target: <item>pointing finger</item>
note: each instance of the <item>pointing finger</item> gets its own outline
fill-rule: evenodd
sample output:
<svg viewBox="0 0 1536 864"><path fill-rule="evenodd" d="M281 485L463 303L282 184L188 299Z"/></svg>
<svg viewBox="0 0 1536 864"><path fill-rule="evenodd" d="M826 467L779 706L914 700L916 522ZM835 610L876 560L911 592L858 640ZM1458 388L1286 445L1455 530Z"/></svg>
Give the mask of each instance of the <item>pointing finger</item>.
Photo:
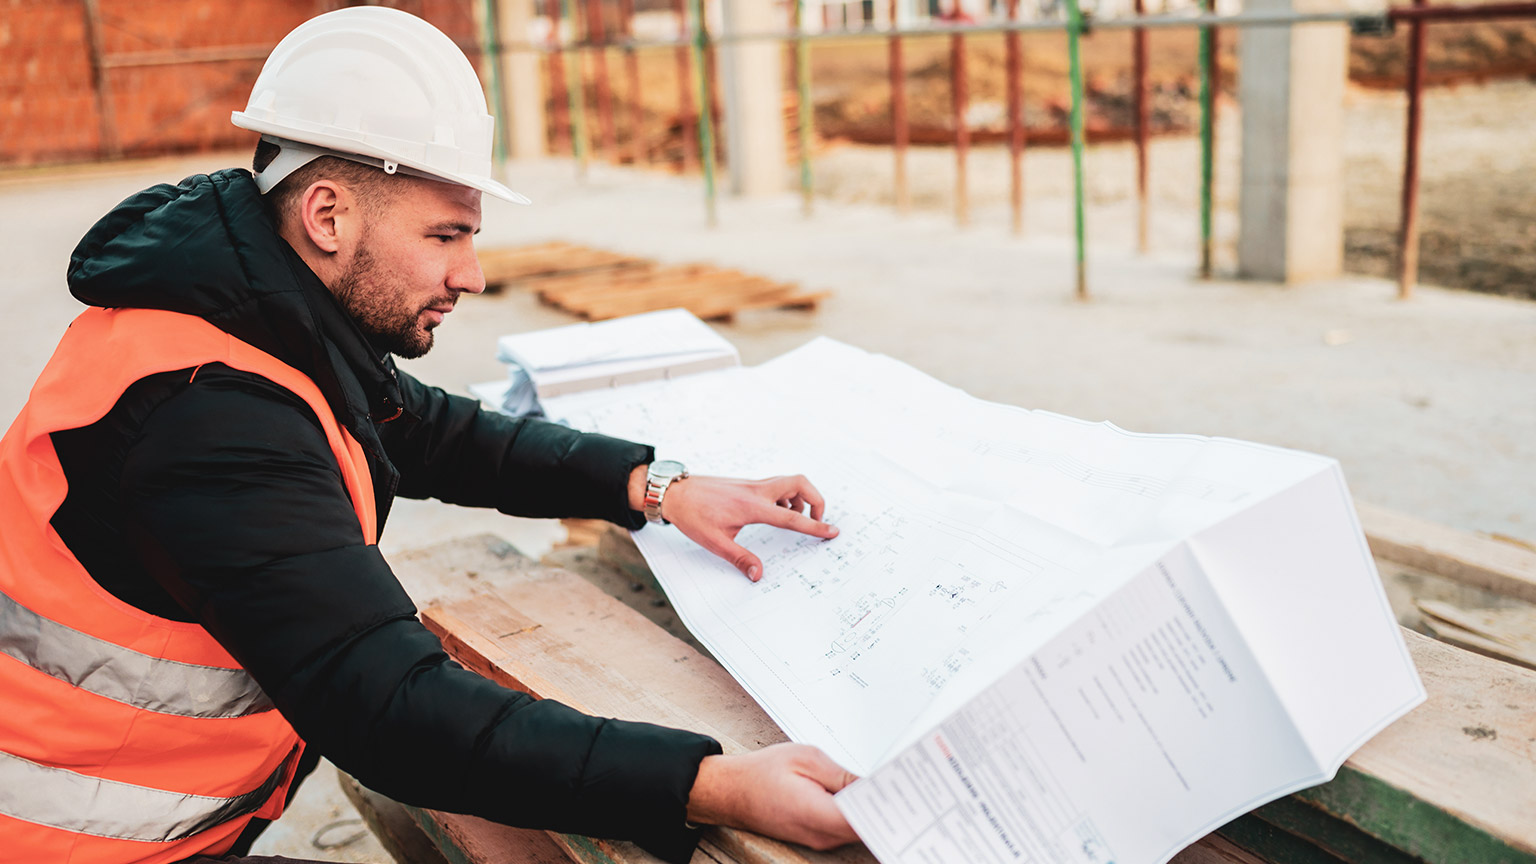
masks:
<svg viewBox="0 0 1536 864"><path fill-rule="evenodd" d="M722 537L712 543L705 545L707 549L719 557L729 562L745 575L751 582L758 582L762 576L762 565L760 559L755 555L730 539Z"/></svg>

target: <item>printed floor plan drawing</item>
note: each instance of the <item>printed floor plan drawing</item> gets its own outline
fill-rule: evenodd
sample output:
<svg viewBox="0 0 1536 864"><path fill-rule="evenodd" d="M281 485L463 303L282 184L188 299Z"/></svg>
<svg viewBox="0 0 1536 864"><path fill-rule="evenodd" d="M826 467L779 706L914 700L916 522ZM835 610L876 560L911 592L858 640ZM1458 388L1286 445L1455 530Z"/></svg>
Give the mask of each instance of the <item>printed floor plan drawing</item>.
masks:
<svg viewBox="0 0 1536 864"><path fill-rule="evenodd" d="M1275 797L1328 779L1352 750L1424 697L1383 595L1337 463L1324 457L1246 442L1189 435L1146 435L1042 412L983 402L890 359L822 338L768 363L550 400L549 413L578 427L654 444L660 458L682 458L694 473L754 477L803 472L821 489L840 536L826 542L758 524L737 538L764 561L764 577L756 585L667 525L646 527L635 538L683 620L793 739L815 744L863 779L838 796L851 822L882 862L1020 861L1096 864L1163 861L1213 826ZM1315 620L1306 645L1297 645L1283 621Z"/></svg>

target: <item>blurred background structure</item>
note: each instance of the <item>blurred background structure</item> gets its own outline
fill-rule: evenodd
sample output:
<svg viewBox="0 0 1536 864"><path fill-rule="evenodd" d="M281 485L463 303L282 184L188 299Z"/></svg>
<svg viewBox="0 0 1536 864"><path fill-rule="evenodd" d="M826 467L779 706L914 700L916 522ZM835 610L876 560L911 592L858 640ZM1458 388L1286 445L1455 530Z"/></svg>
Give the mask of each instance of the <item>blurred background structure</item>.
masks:
<svg viewBox="0 0 1536 864"><path fill-rule="evenodd" d="M1080 196L1135 199L1130 235L1087 229L1094 243L1197 249L1202 269L1293 282L1350 272L1397 277L1405 296L1420 276L1434 284L1522 296L1536 296L1536 98L1536 3L1385 7L1371 0L1083 0L1023 0L396 0L453 36L478 67L502 119L500 151L516 159L553 155L701 174L712 207L717 166L722 190L761 195L800 185L808 213L817 197L951 210L962 225L1003 204L1015 233L1033 223L1030 202L1057 179L1025 173L1023 152L1072 143L1075 117L1086 150ZM348 3L334 0L8 0L0 5L0 169L248 147L251 135L229 125L273 44L301 20Z"/></svg>

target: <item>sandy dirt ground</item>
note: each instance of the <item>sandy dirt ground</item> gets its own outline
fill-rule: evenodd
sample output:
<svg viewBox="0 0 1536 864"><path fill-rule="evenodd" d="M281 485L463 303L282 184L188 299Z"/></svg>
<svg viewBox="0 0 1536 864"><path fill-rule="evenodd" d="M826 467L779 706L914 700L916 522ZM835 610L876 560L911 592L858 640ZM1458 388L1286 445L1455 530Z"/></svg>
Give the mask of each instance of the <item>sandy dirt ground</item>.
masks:
<svg viewBox="0 0 1536 864"><path fill-rule="evenodd" d="M1515 296L1536 297L1536 102L1536 21L1437 24L1426 31L1426 80L1430 83L1424 116L1421 271L1426 283ZM1395 275L1406 101L1402 91L1408 33L1402 27L1389 37L1354 37L1350 42L1346 264L1350 273ZM810 56L818 189L841 200L889 200L889 158L876 156L864 166L847 144L885 146L892 138L887 48L877 40L817 42ZM1179 215L1196 206L1199 154L1191 136L1198 127L1196 32L1165 29L1149 37L1150 124L1157 137L1152 160L1154 206ZM979 204L1006 194L1007 169L996 149L1007 129L1004 48L1001 36L981 34L965 42L969 97L965 121L977 146L971 196ZM1125 139L1134 122L1131 36L1127 31L1098 31L1083 42L1089 136ZM1064 40L1059 34L1023 34L1022 115L1032 146L1062 143L1070 105ZM954 127L948 37L908 38L904 49L910 133L914 142L951 141ZM669 52L642 52L642 159L664 162L682 157L675 65ZM1240 33L1220 33L1219 180L1235 178L1236 96ZM952 154L946 147L919 147L912 151L915 204L940 209L952 206ZM1093 196L1132 195L1133 164L1107 145L1091 158L1117 167L1092 171ZM618 51L609 58L616 115L617 158L628 158L631 97ZM587 91L588 128L597 152L606 157L595 112L596 88ZM1033 198L1066 173L1031 171L1026 196ZM785 99L791 153L795 150L793 81L788 81ZM1235 208L1235 193L1229 185L1219 202Z"/></svg>
<svg viewBox="0 0 1536 864"><path fill-rule="evenodd" d="M808 221L793 194L758 200L724 199L718 229L706 228L697 180L596 165L578 181L569 162L553 160L514 166L506 179L537 202L533 208L488 203L482 245L512 245L559 238L678 262L704 259L833 292L819 311L759 311L718 329L754 364L822 334L894 356L983 398L1115 423L1130 430L1225 435L1315 451L1340 459L1356 497L1456 526L1536 542L1536 376L1536 302L1425 288L1414 302L1397 303L1386 280L1354 278L1296 288L1194 279L1187 202L1159 205L1158 249L1147 257L1128 250L1131 209L1113 181L1093 195L1089 225L1097 238L1089 261L1093 303L1070 300L1073 262L1062 196L1045 192L1062 184L1058 151L1033 154L1029 234L1010 237L1001 203L979 203L974 227L959 231L945 212L918 212L901 219L887 206L824 199ZM9 374L0 383L0 417L13 418L61 332L79 308L62 284L68 255L82 233L114 203L148 184L242 162L240 153L0 178L0 252L0 340ZM439 348L406 368L452 390L502 374L493 356L496 336L570 322L522 291L467 299L440 331ZM301 803L261 842L261 852L334 860L384 862L383 853L362 834L328 774L307 783ZM562 533L557 526L425 502L401 502L382 540L386 554L480 531L493 530L537 557ZM1188 159L1180 140L1159 141L1160 160ZM1095 164L1112 166L1123 156L1109 150L1094 153ZM445 586L409 585L420 603Z"/></svg>
<svg viewBox="0 0 1536 864"><path fill-rule="evenodd" d="M1428 284L1536 298L1536 147L1527 146L1536 134L1536 82L1507 80L1433 89L1426 94L1421 155L1421 279ZM1395 279L1406 101L1402 93L1355 87L1346 94L1345 187L1346 271ZM1199 145L1190 135L1153 138L1149 149L1152 249L1185 253L1198 247ZM894 156L889 147L829 143L813 161L817 193L839 201L894 204ZM1087 197L1096 206L1109 208L1119 214L1093 231L1089 242L1127 249L1134 242L1135 154L1133 146L1124 142L1092 146L1086 155ZM1071 165L1068 150L1052 147L1027 150L1024 169L1026 232L1054 233L1070 225ZM1241 144L1240 107L1226 102L1218 113L1215 204L1217 264L1234 270ZM968 166L968 196L977 220L1008 221L1009 171L1007 150L995 145L972 148ZM909 189L913 207L936 211L954 209L955 155L950 148L925 147L908 150Z"/></svg>

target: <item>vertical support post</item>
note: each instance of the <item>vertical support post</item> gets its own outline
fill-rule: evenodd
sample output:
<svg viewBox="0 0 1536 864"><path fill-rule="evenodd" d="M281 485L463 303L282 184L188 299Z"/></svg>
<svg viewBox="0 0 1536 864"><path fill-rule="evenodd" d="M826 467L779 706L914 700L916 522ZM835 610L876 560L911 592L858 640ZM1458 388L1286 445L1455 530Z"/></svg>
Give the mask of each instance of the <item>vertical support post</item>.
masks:
<svg viewBox="0 0 1536 864"><path fill-rule="evenodd" d="M1138 209L1137 224L1137 243L1139 252L1146 254L1149 250L1150 205L1147 188L1148 178L1149 108L1147 75L1148 57L1148 34L1145 28L1138 27L1133 32L1134 76L1134 105L1136 140ZM1144 0L1135 0L1135 14L1139 18L1144 15Z"/></svg>
<svg viewBox="0 0 1536 864"><path fill-rule="evenodd" d="M485 75L489 80L488 107L493 117L497 114L504 103L504 90L502 82L501 53L497 45L499 32L497 8L494 0L482 0L477 17L481 38L481 57ZM493 160L496 165L504 165L507 154L507 125L503 123L496 126L493 138Z"/></svg>
<svg viewBox="0 0 1536 864"><path fill-rule="evenodd" d="M1213 122L1212 109L1214 98L1212 82L1212 62L1213 48L1211 26L1202 26L1200 30L1199 49L1201 170L1200 203L1200 225L1201 239L1200 262L1200 277L1206 279L1212 278L1212 227L1213 134ZM1207 6L1213 5L1214 0L1207 0Z"/></svg>
<svg viewBox="0 0 1536 864"><path fill-rule="evenodd" d="M500 105L498 121L505 127L509 144L509 154L512 159L530 159L544 156L547 150L545 105L539 56L525 46L534 13L534 0L502 0L494 4L497 32L503 49L500 55L502 76L506 84Z"/></svg>
<svg viewBox="0 0 1536 864"><path fill-rule="evenodd" d="M122 148L118 137L114 106L112 102L104 65L104 49L101 19L98 0L83 0L86 30L89 38L93 88L99 126L99 150L112 158L122 157Z"/></svg>
<svg viewBox="0 0 1536 864"><path fill-rule="evenodd" d="M1399 252L1398 298L1403 300L1411 299L1417 278L1419 265L1419 153L1421 140L1422 88L1424 65L1425 23L1416 19L1409 23L1407 70L1407 109L1404 169L1401 197L1401 214ZM1425 0L1414 0L1414 6L1425 6Z"/></svg>
<svg viewBox="0 0 1536 864"><path fill-rule="evenodd" d="M642 161L643 143L643 111L637 49L632 44L626 44L624 51L626 84L630 102L630 131L628 161L633 165L639 165ZM620 9L622 33L628 43L634 40L633 22L634 18L633 0L621 0Z"/></svg>
<svg viewBox="0 0 1536 864"><path fill-rule="evenodd" d="M812 128L814 121L814 106L812 102L810 87L809 45L804 38L797 38L794 43L798 117L797 122L800 182L803 214L809 218L813 213L814 184L811 163ZM804 34L805 0L795 0L794 11L794 29L797 34Z"/></svg>
<svg viewBox="0 0 1536 864"><path fill-rule="evenodd" d="M698 135L705 190L706 222L709 227L718 226L715 180L715 158L712 111L708 110L712 88L709 65L706 60L709 44L709 38L702 0L690 0L693 23L693 37L692 41L694 66L698 69L698 88L700 105L705 107L699 113Z"/></svg>
<svg viewBox="0 0 1536 864"><path fill-rule="evenodd" d="M1301 23L1290 27L1250 27L1243 32L1239 80L1242 123L1240 222L1237 248L1238 272L1243 277L1290 283L1338 276L1343 264L1344 99L1348 65L1348 29L1345 23ZM1336 0L1246 0L1246 11L1276 15L1337 10Z"/></svg>
<svg viewBox="0 0 1536 864"><path fill-rule="evenodd" d="M1214 147L1216 130L1220 127L1218 123L1222 81L1221 50L1221 27L1212 25L1209 29L1210 35L1210 71L1212 91L1210 110L1212 121L1212 138ZM1217 14L1216 0L1206 0L1205 10L1212 15Z"/></svg>
<svg viewBox="0 0 1536 864"><path fill-rule="evenodd" d="M776 195L784 191L787 141L784 112L784 70L782 50L778 42L758 39L738 40L727 38L718 45L722 87L727 107L720 121L724 127L728 171L732 193L744 196ZM772 5L761 0L721 0L722 25L728 35L758 33L781 28L783 19L775 14ZM805 105L809 105L808 86L802 88ZM796 70L802 79L808 74L808 67Z"/></svg>
<svg viewBox="0 0 1536 864"><path fill-rule="evenodd" d="M607 61L607 41L601 0L587 0L586 10L587 24L593 62L599 127L605 158L612 162L618 161L611 89Z"/></svg>
<svg viewBox="0 0 1536 864"><path fill-rule="evenodd" d="M1076 299L1085 301L1089 299L1086 277L1084 174L1083 168L1084 146L1084 118L1083 114L1084 88L1080 54L1080 40L1083 29L1083 19L1078 0L1066 0L1068 17L1067 28L1071 101L1070 119L1074 180L1074 222L1076 246Z"/></svg>
<svg viewBox="0 0 1536 864"><path fill-rule="evenodd" d="M967 163L970 133L966 119L968 96L968 83L965 62L965 37L959 33L951 35L951 59L952 99L955 142L956 170L955 200L957 225L963 227L969 224Z"/></svg>
<svg viewBox="0 0 1536 864"><path fill-rule="evenodd" d="M682 172L688 172L699 164L697 123L698 119L693 97L694 83L690 60L692 35L688 23L686 0L674 0L674 9L678 22L678 37L682 42L674 49L678 70L680 133L682 141Z"/></svg>
<svg viewBox="0 0 1536 864"><path fill-rule="evenodd" d="M719 68L717 47L712 38L706 41L703 57L707 67L706 81L708 85L708 97L706 103L709 107L709 113L712 123L717 123L722 115L721 106L720 83L721 77ZM705 25L705 32L708 33L707 19ZM708 7L704 9L706 16Z"/></svg>
<svg viewBox="0 0 1536 864"><path fill-rule="evenodd" d="M908 190L906 164L908 133L902 37L897 33L889 38L889 66L891 117L893 128L894 177L895 196L898 212L903 215L910 213L910 198ZM892 28L899 31L901 24L899 13L899 0L890 0L890 16Z"/></svg>
<svg viewBox="0 0 1536 864"><path fill-rule="evenodd" d="M1005 51L1007 116L1011 177L1010 196L1012 233L1016 235L1023 234L1023 153L1025 145L1025 132L1022 119L1021 69L1022 64L1021 33L1011 29L1005 36ZM1010 22L1017 20L1019 0L1008 0L1007 13Z"/></svg>
<svg viewBox="0 0 1536 864"><path fill-rule="evenodd" d="M564 0L546 0L545 4L550 20L549 45L549 73L552 101L554 105L554 115L552 142L554 152L562 154L569 151L574 155L574 138L572 134L569 101L560 30Z"/></svg>
<svg viewBox="0 0 1536 864"><path fill-rule="evenodd" d="M573 152L577 165L578 176L585 177L588 169L588 142L585 119L584 65L582 61L581 53L578 49L573 55L568 74L566 90L568 94ZM579 34L581 30L574 9L569 5L573 0L557 0L571 21L573 34Z"/></svg>

